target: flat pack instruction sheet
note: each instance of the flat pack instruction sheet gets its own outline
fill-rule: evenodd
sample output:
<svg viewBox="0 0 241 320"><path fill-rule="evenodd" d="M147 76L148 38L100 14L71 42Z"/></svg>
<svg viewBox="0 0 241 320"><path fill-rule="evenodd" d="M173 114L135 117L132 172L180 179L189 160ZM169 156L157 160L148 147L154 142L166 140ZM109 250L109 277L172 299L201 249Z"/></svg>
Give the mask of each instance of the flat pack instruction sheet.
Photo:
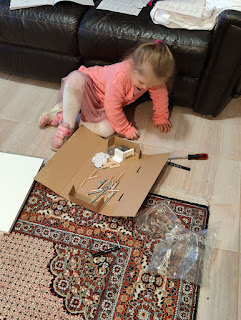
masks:
<svg viewBox="0 0 241 320"><path fill-rule="evenodd" d="M102 0L98 6L97 9L106 10L121 13L137 16L143 8L144 7L151 1L149 0L131 0L133 1L127 0Z"/></svg>
<svg viewBox="0 0 241 320"><path fill-rule="evenodd" d="M34 181L34 177L42 166L44 159L20 155L6 153L0 152L0 232L5 233L9 233L11 230L21 210L30 191Z"/></svg>
<svg viewBox="0 0 241 320"><path fill-rule="evenodd" d="M54 6L57 3L63 1L63 0L10 0L10 10L13 10L23 8L27 8L39 6L50 5ZM78 4L85 5L94 6L94 1L92 0L65 0L66 1L73 2Z"/></svg>

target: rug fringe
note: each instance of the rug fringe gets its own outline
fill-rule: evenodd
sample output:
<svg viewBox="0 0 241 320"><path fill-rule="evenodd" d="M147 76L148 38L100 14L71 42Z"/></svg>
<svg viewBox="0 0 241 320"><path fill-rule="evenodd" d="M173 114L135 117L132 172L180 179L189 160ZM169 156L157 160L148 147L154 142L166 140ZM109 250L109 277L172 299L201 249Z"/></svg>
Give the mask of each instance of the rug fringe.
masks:
<svg viewBox="0 0 241 320"><path fill-rule="evenodd" d="M155 191L150 191L156 193L157 193L160 195L185 201L193 203L201 204L202 205L209 206L209 204L210 198L203 194L194 194L185 190L170 186L166 185L162 185L164 186L160 186L160 188L155 187Z"/></svg>

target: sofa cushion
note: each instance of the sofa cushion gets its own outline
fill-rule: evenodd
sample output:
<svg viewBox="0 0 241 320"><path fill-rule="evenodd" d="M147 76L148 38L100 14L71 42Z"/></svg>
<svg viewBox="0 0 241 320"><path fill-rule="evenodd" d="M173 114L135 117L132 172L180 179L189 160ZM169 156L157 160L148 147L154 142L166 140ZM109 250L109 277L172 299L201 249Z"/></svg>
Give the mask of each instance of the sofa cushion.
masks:
<svg viewBox="0 0 241 320"><path fill-rule="evenodd" d="M47 81L51 81L60 83L61 79L66 76L69 72L78 68L82 63L81 58L77 57L72 57L71 55L59 54L57 52L53 52L30 48L0 43L0 71L13 74L23 77L25 77Z"/></svg>
<svg viewBox="0 0 241 320"><path fill-rule="evenodd" d="M0 0L0 42L2 43L27 47L77 56L79 55L78 51L77 32L79 23L84 13L89 7L67 2L58 3L54 6L43 6L17 10L9 10L9 0Z"/></svg>
<svg viewBox="0 0 241 320"><path fill-rule="evenodd" d="M156 39L162 39L170 48L175 58L178 73L194 77L199 77L203 69L212 35L211 31L199 31L174 29L170 29L160 25L155 25L150 18L150 8L145 7L138 16L128 15L91 8L88 9L81 20L78 32L78 38L80 54L88 65L88 60L106 60L113 63L119 61L129 49L147 41L153 41Z"/></svg>

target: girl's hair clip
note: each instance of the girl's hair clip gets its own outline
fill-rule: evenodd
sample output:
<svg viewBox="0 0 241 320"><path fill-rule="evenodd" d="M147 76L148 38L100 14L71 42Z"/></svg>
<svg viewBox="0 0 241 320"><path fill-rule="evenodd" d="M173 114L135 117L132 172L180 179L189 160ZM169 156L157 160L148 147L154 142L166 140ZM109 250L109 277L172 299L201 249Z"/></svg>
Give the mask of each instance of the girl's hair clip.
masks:
<svg viewBox="0 0 241 320"><path fill-rule="evenodd" d="M163 41L159 39L157 39L156 41L155 39L155 44L157 44Z"/></svg>

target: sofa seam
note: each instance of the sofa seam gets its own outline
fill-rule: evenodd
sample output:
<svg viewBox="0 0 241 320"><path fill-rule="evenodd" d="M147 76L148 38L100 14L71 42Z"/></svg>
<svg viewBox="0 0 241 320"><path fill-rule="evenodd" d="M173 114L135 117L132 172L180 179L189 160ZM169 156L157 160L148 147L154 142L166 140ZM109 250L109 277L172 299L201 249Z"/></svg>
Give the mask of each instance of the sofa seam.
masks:
<svg viewBox="0 0 241 320"><path fill-rule="evenodd" d="M144 43L145 41L146 43L145 38L139 38L138 36L134 37L125 35L126 36L115 34L117 33L111 33L113 34L108 33L104 33L96 32L89 30L81 28L81 29L79 28L78 32L81 31L82 31L94 34L95 35L109 36L113 36L114 35L118 37L116 38L127 39L131 39L135 40L136 39ZM189 47L197 48L201 48L208 49L208 45L202 46L192 45L188 45L184 43L179 43L178 45L174 44L171 42L167 41L164 39L163 41L171 47L172 46L185 46L191 48ZM148 39L151 40L155 40L153 39Z"/></svg>
<svg viewBox="0 0 241 320"><path fill-rule="evenodd" d="M40 21L33 19L19 19L16 17L11 17L11 19L14 19L20 22L26 21L27 22L35 22L42 24L48 25L50 26L54 24L54 25L63 26L68 26L76 24L77 26L77 31L79 27L79 21L77 22L73 22L69 24L63 23L58 23L54 22L50 24L45 21ZM1 17L5 18L9 18L9 16L7 15L2 15Z"/></svg>

